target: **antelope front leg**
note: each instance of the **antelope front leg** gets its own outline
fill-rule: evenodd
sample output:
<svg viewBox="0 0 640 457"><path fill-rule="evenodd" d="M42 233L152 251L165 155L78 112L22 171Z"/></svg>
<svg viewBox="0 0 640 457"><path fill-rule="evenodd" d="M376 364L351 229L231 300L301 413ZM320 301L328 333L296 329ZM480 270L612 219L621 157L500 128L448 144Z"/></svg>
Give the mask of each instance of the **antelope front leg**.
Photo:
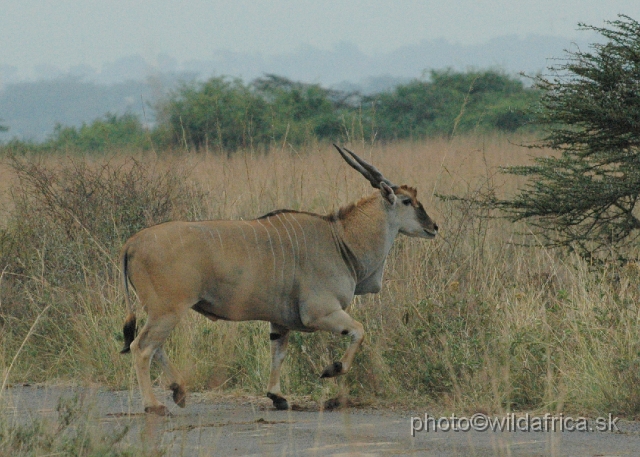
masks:
<svg viewBox="0 0 640 457"><path fill-rule="evenodd" d="M340 361L332 364L326 367L321 374L321 378L333 377L347 373L351 367L357 350L364 338L364 330L362 324L356 321L343 310L338 310L313 322L313 327L322 330L329 331L336 334L347 335L351 336L351 343Z"/></svg>
<svg viewBox="0 0 640 457"><path fill-rule="evenodd" d="M274 407L278 410L286 410L290 408L286 399L280 395L280 372L283 361L285 357L288 344L289 334L289 330L276 324L272 323L270 332L271 348L271 369L267 395L273 402Z"/></svg>

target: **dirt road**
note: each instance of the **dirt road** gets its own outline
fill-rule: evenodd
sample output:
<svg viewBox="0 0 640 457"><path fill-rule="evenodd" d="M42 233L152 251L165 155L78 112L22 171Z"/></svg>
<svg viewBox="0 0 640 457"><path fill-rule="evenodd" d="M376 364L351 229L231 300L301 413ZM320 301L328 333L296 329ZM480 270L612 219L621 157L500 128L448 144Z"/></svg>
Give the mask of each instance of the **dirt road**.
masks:
<svg viewBox="0 0 640 457"><path fill-rule="evenodd" d="M141 403L136 393L107 391L103 389L22 386L9 388L4 393L4 422L20 422L42 417L58 421L56 409L60 398L78 398L82 415L103 433L129 428L121 446L161 450L170 456L432 456L640 456L640 422L618 421L618 433L602 432L416 432L415 437L411 437L411 416L424 417L425 411L390 412L366 408L348 408L338 411L320 411L313 402L292 402L296 410L276 412L268 399L260 397L216 397L200 394L191 395L186 409L173 408L173 416L165 418L141 414ZM171 404L165 391L158 391L159 398L165 398L167 406Z"/></svg>

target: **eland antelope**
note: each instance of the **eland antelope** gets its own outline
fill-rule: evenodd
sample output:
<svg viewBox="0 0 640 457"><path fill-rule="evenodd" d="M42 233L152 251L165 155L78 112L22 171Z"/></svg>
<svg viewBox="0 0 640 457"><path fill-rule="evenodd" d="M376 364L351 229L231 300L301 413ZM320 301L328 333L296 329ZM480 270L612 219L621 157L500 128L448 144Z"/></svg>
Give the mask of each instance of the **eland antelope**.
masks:
<svg viewBox="0 0 640 457"><path fill-rule="evenodd" d="M355 295L379 292L386 258L398 233L414 237L434 238L438 229L416 197L416 188L394 185L375 168L350 151L334 145L346 162L364 176L376 190L373 194L327 215L289 210L276 210L254 220L183 222L168 222L142 230L127 240L121 252L121 268L127 306L129 311L124 327L124 346L121 353L132 352L145 411L165 416L169 410L154 396L150 376L150 364L153 357L160 362L168 379L175 403L184 408L186 394L184 380L163 351L163 343L183 315L191 308L213 321L220 319L234 321L259 320L270 322L271 368L267 394L277 410L290 408L280 389L280 368L286 353L290 330L310 332L322 330L348 336L351 341L342 359L325 367L320 377L334 377L348 372L364 336L363 326L345 312ZM148 315L146 323L136 337L136 320L129 295L130 283Z"/></svg>

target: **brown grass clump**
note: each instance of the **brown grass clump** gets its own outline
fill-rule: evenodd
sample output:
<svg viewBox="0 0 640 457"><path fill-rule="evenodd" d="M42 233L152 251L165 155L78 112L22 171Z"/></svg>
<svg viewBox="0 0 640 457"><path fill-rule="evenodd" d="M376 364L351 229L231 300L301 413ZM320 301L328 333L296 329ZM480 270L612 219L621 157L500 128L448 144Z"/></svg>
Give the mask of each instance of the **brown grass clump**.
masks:
<svg viewBox="0 0 640 457"><path fill-rule="evenodd" d="M515 177L496 174L496 167L528 163L527 151L498 135L376 145L349 145L394 182L418 187L418 197L441 228L434 242L399 237L388 259L382 293L356 298L350 313L365 326L366 338L352 372L339 382L318 379L321 368L340 355L345 345L343 340L323 333L293 335L283 374L284 391L320 398L340 390L376 401L435 403L443 410L500 412L525 409L619 414L634 417L640 413L639 321L638 265L593 267L578 258L540 247L528 248L520 245L527 226L511 224L485 209L437 198L437 194L509 196L521 183ZM2 197L0 221L0 312L3 350L0 364L6 368L34 320L47 304L51 305L10 372L10 381L42 381L54 378L85 379L119 387L133 385L130 357L117 355L125 311L115 263L119 247L129 235L143 227L169 219L253 218L279 207L326 213L373 191L367 182L347 166L329 145L318 144L302 150L272 151L269 155L240 151L230 158L204 154L176 154L71 158L61 156L1 163L1 172L12 185ZM257 393L265 390L269 369L268 326L264 323L211 323L192 312L170 338L168 353L186 375L190 390L240 388Z"/></svg>

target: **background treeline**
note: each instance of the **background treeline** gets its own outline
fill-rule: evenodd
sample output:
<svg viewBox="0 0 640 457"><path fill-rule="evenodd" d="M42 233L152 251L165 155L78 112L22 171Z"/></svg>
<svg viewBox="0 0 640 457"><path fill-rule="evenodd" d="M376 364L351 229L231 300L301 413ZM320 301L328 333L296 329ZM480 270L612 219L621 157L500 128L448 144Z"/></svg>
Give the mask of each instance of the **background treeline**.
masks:
<svg viewBox="0 0 640 457"><path fill-rule="evenodd" d="M526 87L521 80L495 70L459 72L442 70L431 71L428 78L414 80L386 92L370 95L324 88L318 84L308 84L273 75L267 75L250 83L226 77L215 77L204 82L198 81L185 82L170 92L154 106L156 122L152 125L145 125L139 116L132 113L121 115L109 114L79 127L58 125L46 141L38 143L13 140L4 145L5 150L43 151L60 150L99 151L111 148L132 147L139 149L160 148L177 148L193 150L233 151L239 148L254 147L267 148L289 143L295 145L318 140L337 141L358 138L373 140L419 139L431 136L448 136L454 133L500 131L512 132L527 127L529 119L528 109L538 100L538 90Z"/></svg>

